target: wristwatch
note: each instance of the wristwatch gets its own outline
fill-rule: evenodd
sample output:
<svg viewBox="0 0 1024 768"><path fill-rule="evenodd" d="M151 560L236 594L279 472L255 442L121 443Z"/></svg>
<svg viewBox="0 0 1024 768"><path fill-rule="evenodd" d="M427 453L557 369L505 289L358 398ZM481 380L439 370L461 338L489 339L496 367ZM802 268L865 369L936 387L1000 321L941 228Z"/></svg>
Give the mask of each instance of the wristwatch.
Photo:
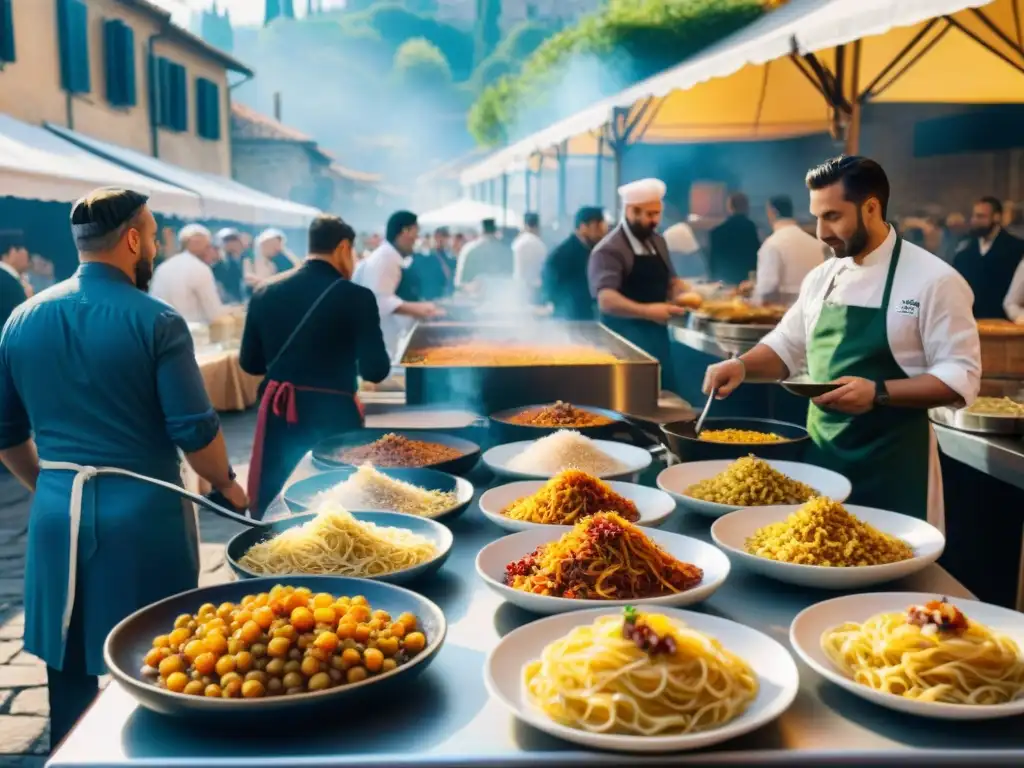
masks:
<svg viewBox="0 0 1024 768"><path fill-rule="evenodd" d="M874 399L874 405L879 406L887 406L890 401L890 396L886 388L885 380L878 380L875 384L876 387Z"/></svg>

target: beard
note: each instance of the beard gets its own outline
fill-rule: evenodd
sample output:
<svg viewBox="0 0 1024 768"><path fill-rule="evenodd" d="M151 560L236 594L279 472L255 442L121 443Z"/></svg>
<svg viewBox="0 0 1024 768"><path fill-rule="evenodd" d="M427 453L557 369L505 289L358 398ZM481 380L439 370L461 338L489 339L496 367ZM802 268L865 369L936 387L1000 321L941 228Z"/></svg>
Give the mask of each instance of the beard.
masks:
<svg viewBox="0 0 1024 768"><path fill-rule="evenodd" d="M837 238L830 238L823 241L833 249L834 258L853 258L862 255L868 243L869 235L861 213L858 209L857 216L857 229L849 239Z"/></svg>
<svg viewBox="0 0 1024 768"><path fill-rule="evenodd" d="M970 228L969 231L970 236L981 239L989 239L995 230L997 225L993 225L989 226L975 226Z"/></svg>
<svg viewBox="0 0 1024 768"><path fill-rule="evenodd" d="M637 222L627 221L626 224L634 235L642 242L648 240L654 233L657 227L653 225L645 225Z"/></svg>
<svg viewBox="0 0 1024 768"><path fill-rule="evenodd" d="M143 292L148 292L154 271L152 262L141 257L136 263L134 269L134 281L137 288Z"/></svg>

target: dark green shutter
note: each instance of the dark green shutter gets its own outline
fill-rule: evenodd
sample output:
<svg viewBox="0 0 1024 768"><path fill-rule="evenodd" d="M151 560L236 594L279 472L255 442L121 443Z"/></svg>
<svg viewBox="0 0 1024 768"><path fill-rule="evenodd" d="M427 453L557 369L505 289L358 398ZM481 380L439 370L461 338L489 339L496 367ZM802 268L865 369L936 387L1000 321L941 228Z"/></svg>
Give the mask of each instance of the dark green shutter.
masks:
<svg viewBox="0 0 1024 768"><path fill-rule="evenodd" d="M13 11L12 6L13 0L0 0L0 64L16 61L16 53L13 24Z"/></svg>
<svg viewBox="0 0 1024 768"><path fill-rule="evenodd" d="M220 98L219 85L205 78L196 78L197 133L200 137L215 141L220 139L221 135L220 124Z"/></svg>
<svg viewBox="0 0 1024 768"><path fill-rule="evenodd" d="M105 21L104 28L106 80L108 102L114 106L131 107L137 104L135 65L134 33L131 27L119 19Z"/></svg>
<svg viewBox="0 0 1024 768"><path fill-rule="evenodd" d="M186 70L182 64L170 63L171 95L171 128L178 131L188 131L188 84Z"/></svg>
<svg viewBox="0 0 1024 768"><path fill-rule="evenodd" d="M58 22L58 32L60 47L61 71L62 87L70 93L88 93L91 89L91 84L88 42L88 10L84 0L57 0Z"/></svg>

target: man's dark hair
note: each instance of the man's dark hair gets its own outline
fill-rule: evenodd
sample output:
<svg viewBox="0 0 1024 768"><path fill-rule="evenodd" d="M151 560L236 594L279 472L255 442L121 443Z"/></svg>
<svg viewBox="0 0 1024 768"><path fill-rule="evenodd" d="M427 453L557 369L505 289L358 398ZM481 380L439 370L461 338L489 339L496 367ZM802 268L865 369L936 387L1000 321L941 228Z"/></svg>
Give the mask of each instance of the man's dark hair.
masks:
<svg viewBox="0 0 1024 768"><path fill-rule="evenodd" d="M601 207L593 206L584 206L577 211L575 218L575 228L586 225L591 224L604 219L604 212Z"/></svg>
<svg viewBox="0 0 1024 768"><path fill-rule="evenodd" d="M308 236L308 250L310 254L327 255L333 253L342 242L346 241L352 244L355 239L355 230L339 217L333 215L321 214L314 218L309 227Z"/></svg>
<svg viewBox="0 0 1024 768"><path fill-rule="evenodd" d="M1003 203L997 198L993 196L983 196L978 201L978 203L986 204L991 207L993 214L1003 215Z"/></svg>
<svg viewBox="0 0 1024 768"><path fill-rule="evenodd" d="M484 219L481 224L482 228L482 232L485 234L493 234L497 233L497 225L495 219L489 219Z"/></svg>
<svg viewBox="0 0 1024 768"><path fill-rule="evenodd" d="M436 229L433 233L434 237L450 237L450 232L448 227L442 226Z"/></svg>
<svg viewBox="0 0 1024 768"><path fill-rule="evenodd" d="M735 214L746 215L749 213L749 199L743 192L736 192L729 195L728 200L729 209Z"/></svg>
<svg viewBox="0 0 1024 768"><path fill-rule="evenodd" d="M845 199L859 206L872 196L879 201L883 219L887 219L887 214L890 194L890 186L886 173L879 163L871 159L859 156L840 156L830 159L808 171L806 178L806 186L811 190L819 190L842 181Z"/></svg>
<svg viewBox="0 0 1024 768"><path fill-rule="evenodd" d="M14 249L19 248L24 246L24 240L23 233L18 230L0 230L0 258L5 258Z"/></svg>
<svg viewBox="0 0 1024 768"><path fill-rule="evenodd" d="M769 205L779 218L792 218L794 209L793 203L790 197L785 195L779 195L769 198Z"/></svg>
<svg viewBox="0 0 1024 768"><path fill-rule="evenodd" d="M393 243L407 228L417 225L418 221L417 215L409 211L402 210L392 214L387 223L386 230L386 240Z"/></svg>
<svg viewBox="0 0 1024 768"><path fill-rule="evenodd" d="M538 213L532 212L528 212L524 214L523 219L524 227L529 228L540 228L540 218Z"/></svg>
<svg viewBox="0 0 1024 768"><path fill-rule="evenodd" d="M91 253L109 251L115 247L127 229L135 225L137 218L148 201L148 196L132 190L117 188L101 188L76 201L71 211L71 224L77 248L80 252Z"/></svg>

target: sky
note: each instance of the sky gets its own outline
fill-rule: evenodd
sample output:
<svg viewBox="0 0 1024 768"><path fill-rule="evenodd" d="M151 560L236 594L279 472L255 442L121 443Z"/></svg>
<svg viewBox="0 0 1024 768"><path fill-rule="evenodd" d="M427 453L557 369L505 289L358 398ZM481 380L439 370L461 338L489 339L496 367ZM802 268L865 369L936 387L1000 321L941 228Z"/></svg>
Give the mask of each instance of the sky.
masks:
<svg viewBox="0 0 1024 768"><path fill-rule="evenodd" d="M265 0L217 0L218 6L222 9L226 8L230 10L233 23L241 25L260 24L263 19ZM150 0L156 5L160 6L173 13L175 22L186 27L190 27L191 13L211 7L212 0ZM304 13L306 6L305 0L295 0L296 14L300 15ZM344 6L344 0L325 0L325 7Z"/></svg>

